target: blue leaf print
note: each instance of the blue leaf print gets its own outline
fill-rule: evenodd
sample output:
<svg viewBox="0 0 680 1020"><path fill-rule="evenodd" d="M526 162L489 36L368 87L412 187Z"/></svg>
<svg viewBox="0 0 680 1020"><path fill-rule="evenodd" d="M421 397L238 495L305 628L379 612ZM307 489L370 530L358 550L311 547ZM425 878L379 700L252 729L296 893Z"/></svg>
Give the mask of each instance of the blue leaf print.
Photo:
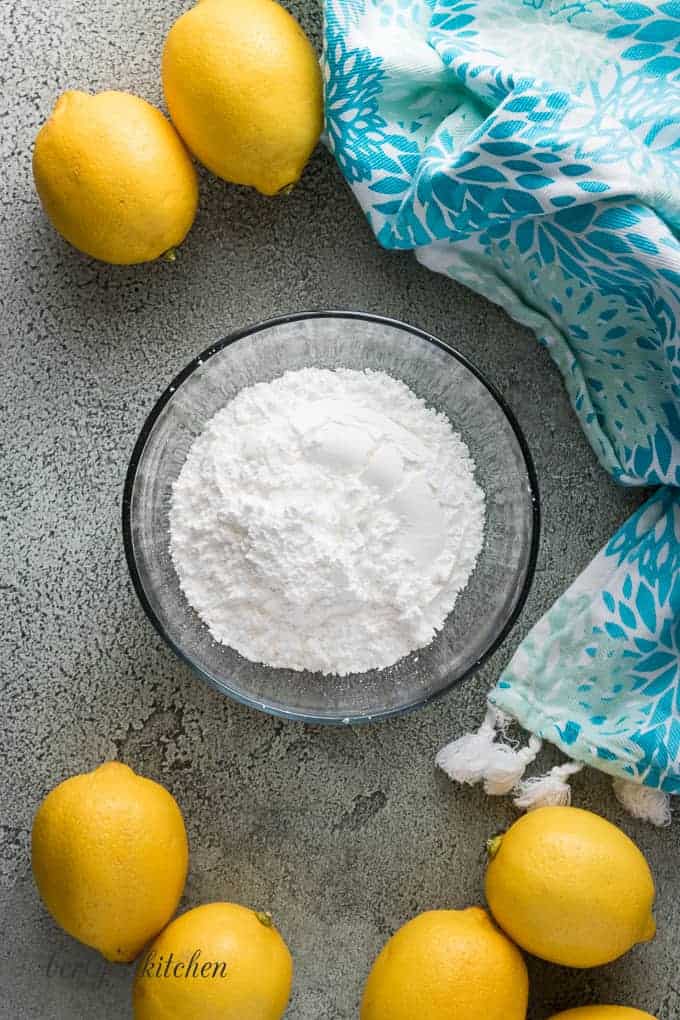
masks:
<svg viewBox="0 0 680 1020"><path fill-rule="evenodd" d="M640 581L636 600L636 606L642 620L649 631L654 632L656 629L656 611L654 598L651 591L643 581Z"/></svg>
<svg viewBox="0 0 680 1020"><path fill-rule="evenodd" d="M555 261L555 248L551 243L544 231L539 228L538 233L538 248L540 255L545 265L549 265Z"/></svg>
<svg viewBox="0 0 680 1020"><path fill-rule="evenodd" d="M418 153L418 145L414 140L410 139L403 135L392 133L390 133L385 136L386 141L401 151L407 153Z"/></svg>
<svg viewBox="0 0 680 1020"><path fill-rule="evenodd" d="M562 210L555 214L554 218L556 223L566 229L575 233L582 233L589 225L595 214L596 207L590 203L581 206L577 206L572 209Z"/></svg>
<svg viewBox="0 0 680 1020"><path fill-rule="evenodd" d="M628 605L622 602L619 602L619 613L621 621L627 628L634 630L637 625L637 620L635 615Z"/></svg>
<svg viewBox="0 0 680 1020"><path fill-rule="evenodd" d="M674 39L680 36L680 21L658 19L650 22L646 25L636 34L636 38L642 41L657 42L666 42Z"/></svg>
<svg viewBox="0 0 680 1020"><path fill-rule="evenodd" d="M532 111L539 104L539 98L535 96L521 96L518 98L510 101L506 103L504 108L506 111L522 113Z"/></svg>
<svg viewBox="0 0 680 1020"><path fill-rule="evenodd" d="M560 167L560 172L567 176L579 176L591 172L592 168L591 166L583 164L567 164Z"/></svg>
<svg viewBox="0 0 680 1020"><path fill-rule="evenodd" d="M523 254L530 249L533 243L534 231L534 225L532 219L528 219L518 224L516 234L516 241L519 252Z"/></svg>
<svg viewBox="0 0 680 1020"><path fill-rule="evenodd" d="M653 713L650 717L649 722L650 726L658 726L666 723L669 718L672 714L673 698L673 689L670 685L661 696L657 702ZM670 753L670 743L667 749Z"/></svg>
<svg viewBox="0 0 680 1020"><path fill-rule="evenodd" d="M468 186L466 195L468 199L465 206L467 212L472 213L473 211L478 212L486 207L488 201L493 193L490 188L484 185L472 183ZM472 224L478 225L478 219L476 216ZM478 207L473 203L479 203ZM470 198L475 201L469 201Z"/></svg>
<svg viewBox="0 0 680 1020"><path fill-rule="evenodd" d="M513 159L504 161L503 166L508 169L520 173L533 173L538 172L542 169L540 165L528 160L518 160Z"/></svg>
<svg viewBox="0 0 680 1020"><path fill-rule="evenodd" d="M521 154L531 150L531 146L525 143L514 141L508 141L506 142L490 142L482 143L480 147L483 150L493 155L501 157L509 157Z"/></svg>
<svg viewBox="0 0 680 1020"><path fill-rule="evenodd" d="M393 215L399 212L402 205L401 200L394 200L389 202L379 203L373 206L374 209L386 215Z"/></svg>
<svg viewBox="0 0 680 1020"><path fill-rule="evenodd" d="M636 666L636 672L641 673L649 673L656 672L667 667L675 661L675 656L669 653L660 651L656 651L642 660L639 660Z"/></svg>
<svg viewBox="0 0 680 1020"><path fill-rule="evenodd" d="M646 18L654 13L652 9L642 4L633 2L623 2L615 5L614 9L619 16L627 20L637 20Z"/></svg>
<svg viewBox="0 0 680 1020"><path fill-rule="evenodd" d="M458 155L453 165L457 168L461 168L478 159L480 154L472 150L467 150Z"/></svg>
<svg viewBox="0 0 680 1020"><path fill-rule="evenodd" d="M651 449L641 446L636 449L633 461L635 469L638 475L642 476L646 475L653 461L653 455Z"/></svg>
<svg viewBox="0 0 680 1020"><path fill-rule="evenodd" d="M654 442L657 459L663 475L668 471L672 455L672 448L671 443L664 429L658 425L655 435Z"/></svg>
<svg viewBox="0 0 680 1020"><path fill-rule="evenodd" d="M432 190L435 197L446 207L454 211L461 211L465 193L464 187L452 179L443 175L439 175L432 181Z"/></svg>
<svg viewBox="0 0 680 1020"><path fill-rule="evenodd" d="M670 607L674 615L677 616L680 612L680 575L675 577L669 600ZM673 641L673 646L680 648L680 621L678 621L678 632Z"/></svg>
<svg viewBox="0 0 680 1020"><path fill-rule="evenodd" d="M596 193L597 192L605 192L609 190L609 186L603 182L597 181L580 181L576 183L578 188L586 192Z"/></svg>
<svg viewBox="0 0 680 1020"><path fill-rule="evenodd" d="M647 237L643 235L631 233L626 233L625 236L628 241L638 250L648 254L656 255L659 251L658 247Z"/></svg>
<svg viewBox="0 0 680 1020"><path fill-rule="evenodd" d="M469 181L476 181L490 183L504 182L506 178L497 168L489 166L478 166L462 172L458 175L461 179Z"/></svg>
<svg viewBox="0 0 680 1020"><path fill-rule="evenodd" d="M674 683L677 677L677 668L675 664L672 666L642 688L642 693L649 698L656 697L669 689L670 685Z"/></svg>
<svg viewBox="0 0 680 1020"><path fill-rule="evenodd" d="M427 203L426 220L428 228L433 236L440 237L446 236L446 224L438 203L432 202Z"/></svg>
<svg viewBox="0 0 680 1020"><path fill-rule="evenodd" d="M555 109L560 109L569 105L570 103L570 98L568 94L564 92L552 92L547 98L546 102L549 107Z"/></svg>
<svg viewBox="0 0 680 1020"><path fill-rule="evenodd" d="M600 228L611 229L619 229L636 225L639 221L639 217L628 208L619 206L607 209L599 215L593 222L593 226Z"/></svg>
<svg viewBox="0 0 680 1020"><path fill-rule="evenodd" d="M560 261L565 274L566 279L574 278L586 283L590 283L590 279L585 269L580 261L575 261L564 251L560 248ZM575 408L579 411L578 401L575 401Z"/></svg>
<svg viewBox="0 0 680 1020"><path fill-rule="evenodd" d="M673 759L677 759L680 755L680 722L676 719L672 719L668 732L667 743L669 756ZM670 711L668 715L672 715Z"/></svg>
<svg viewBox="0 0 680 1020"><path fill-rule="evenodd" d="M616 234L599 230L593 230L587 235L590 243L596 245L600 248L613 253L620 253L629 251L628 245Z"/></svg>
<svg viewBox="0 0 680 1020"><path fill-rule="evenodd" d="M531 190L542 188L552 183L552 179L541 175L531 173L533 174L523 174L517 177L517 183L523 188Z"/></svg>
<svg viewBox="0 0 680 1020"><path fill-rule="evenodd" d="M541 111L536 111L532 112L527 115L527 120L534 124L546 123L557 118L559 111L543 110Z"/></svg>
<svg viewBox="0 0 680 1020"><path fill-rule="evenodd" d="M546 220L544 223L544 228L554 240L558 242L561 251L565 251L577 259L581 257L577 248L569 237L561 230ZM592 299L592 294L588 296L581 305L578 310L578 316L586 315L585 314L590 306L588 302L588 298Z"/></svg>
<svg viewBox="0 0 680 1020"><path fill-rule="evenodd" d="M400 194L405 192L408 188L408 180L392 176L377 181L370 186L370 190L382 194Z"/></svg>
<svg viewBox="0 0 680 1020"><path fill-rule="evenodd" d="M516 190L504 188L504 198L508 205L514 210L524 213L542 213L542 208L539 202L530 194L524 191Z"/></svg>
<svg viewBox="0 0 680 1020"><path fill-rule="evenodd" d="M564 727L558 729L561 739L568 745L573 745L579 736L582 728L577 723L569 721Z"/></svg>
<svg viewBox="0 0 680 1020"><path fill-rule="evenodd" d="M470 24L475 20L471 15L460 15L456 17L451 17L447 15L440 14L434 16L432 20L432 26L440 29L444 31L458 31Z"/></svg>
<svg viewBox="0 0 680 1020"><path fill-rule="evenodd" d="M656 75L661 77L667 75L680 69L680 57L664 56L655 58L645 65L644 69L646 73Z"/></svg>
<svg viewBox="0 0 680 1020"><path fill-rule="evenodd" d="M608 38L613 39L624 38L634 34L634 33L640 26L637 24L623 24L615 27L609 30L607 34Z"/></svg>
<svg viewBox="0 0 680 1020"><path fill-rule="evenodd" d="M502 121L493 126L489 131L489 135L494 138L507 138L520 131L523 126L523 122L519 120L510 120L508 121Z"/></svg>
<svg viewBox="0 0 680 1020"><path fill-rule="evenodd" d="M664 48L662 45L646 43L640 43L630 47L621 53L621 58L636 61L646 60L651 58L662 52Z"/></svg>

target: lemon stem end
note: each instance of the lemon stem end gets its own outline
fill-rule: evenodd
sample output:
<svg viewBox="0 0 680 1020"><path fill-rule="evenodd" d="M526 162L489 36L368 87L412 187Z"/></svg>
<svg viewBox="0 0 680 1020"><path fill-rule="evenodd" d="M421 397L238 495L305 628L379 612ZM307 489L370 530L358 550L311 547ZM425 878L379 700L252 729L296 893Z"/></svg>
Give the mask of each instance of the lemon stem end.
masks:
<svg viewBox="0 0 680 1020"><path fill-rule="evenodd" d="M493 860L497 854L501 846L503 839L503 835L497 835L487 841L486 847L488 856L490 860Z"/></svg>

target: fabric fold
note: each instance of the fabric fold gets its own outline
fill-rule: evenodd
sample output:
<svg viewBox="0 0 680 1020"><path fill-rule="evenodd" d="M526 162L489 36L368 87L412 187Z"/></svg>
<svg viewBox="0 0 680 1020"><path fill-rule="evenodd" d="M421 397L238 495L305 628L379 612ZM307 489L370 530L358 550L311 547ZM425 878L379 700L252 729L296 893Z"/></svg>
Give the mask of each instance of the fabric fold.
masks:
<svg viewBox="0 0 680 1020"><path fill-rule="evenodd" d="M523 642L493 693L490 701L539 737L559 745L566 753L626 781L671 793L680 792L680 497L680 240L680 2L669 0L325 0L326 139L382 246L414 250L421 263L478 291L534 331L562 373L570 401L603 468L622 485L663 487L621 530Z"/></svg>

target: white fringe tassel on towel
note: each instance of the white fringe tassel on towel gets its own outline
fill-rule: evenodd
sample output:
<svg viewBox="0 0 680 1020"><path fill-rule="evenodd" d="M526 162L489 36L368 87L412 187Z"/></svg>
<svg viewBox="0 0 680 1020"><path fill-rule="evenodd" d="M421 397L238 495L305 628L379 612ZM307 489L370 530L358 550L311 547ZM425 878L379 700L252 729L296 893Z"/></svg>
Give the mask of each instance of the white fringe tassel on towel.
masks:
<svg viewBox="0 0 680 1020"><path fill-rule="evenodd" d="M532 736L525 748L518 749L506 740L506 730L513 720L489 704L484 722L476 733L467 734L444 747L436 756L436 763L452 780L472 785L483 782L486 793L492 795L504 795L513 791L521 780L528 765L534 761L542 746L541 740Z"/></svg>
<svg viewBox="0 0 680 1020"><path fill-rule="evenodd" d="M531 810L538 807L551 806L569 806L571 802L571 788L567 780L582 770L583 766L575 762L569 762L551 769L546 775L529 778L519 783L515 791L517 795L514 799L514 805L523 810Z"/></svg>
<svg viewBox="0 0 680 1020"><path fill-rule="evenodd" d="M616 778L612 781L615 795L626 811L636 818L649 822L659 827L668 827L671 823L671 812L670 795L660 790L642 785L623 779Z"/></svg>
<svg viewBox="0 0 680 1020"><path fill-rule="evenodd" d="M507 729L513 720L492 705L488 705L484 721L476 733L467 734L445 746L436 756L436 764L454 781L473 785L482 782L487 794L497 796L515 793L514 803L519 809L527 811L546 806L567 806L571 804L571 789L568 779L582 770L583 764L571 761L552 769L545 775L523 779L527 767L534 762L542 747L542 740L532 735L524 748L507 738ZM668 826L671 822L670 796L661 791L622 779L613 779L614 794L624 808L633 816L659 826Z"/></svg>

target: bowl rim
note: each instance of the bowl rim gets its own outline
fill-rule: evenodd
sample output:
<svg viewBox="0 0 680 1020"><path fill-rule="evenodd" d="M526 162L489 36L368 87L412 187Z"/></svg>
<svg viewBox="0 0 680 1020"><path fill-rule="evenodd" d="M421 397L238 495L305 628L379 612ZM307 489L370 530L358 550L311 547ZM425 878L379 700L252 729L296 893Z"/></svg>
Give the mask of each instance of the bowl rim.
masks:
<svg viewBox="0 0 680 1020"><path fill-rule="evenodd" d="M122 501L122 528L125 557L133 586L144 612L156 631L182 662L213 688L241 704L278 718L318 725L354 725L378 721L405 714L425 706L446 695L456 686L468 679L494 654L505 640L522 612L534 579L540 542L541 524L540 494L536 471L528 444L514 413L498 390L468 358L451 345L426 331L395 318L358 310L323 309L301 311L278 316L232 331L197 355L177 374L163 391L146 417L134 446L125 478ZM443 687L403 705L371 713L326 717L268 704L233 689L227 682L219 680L191 659L167 631L156 615L147 597L137 566L132 537L131 514L132 496L138 468L148 439L161 413L183 383L212 357L238 341L280 325L317 318L332 318L361 320L397 328L432 344L455 359L478 379L503 412L517 440L525 467L531 495L531 539L526 574L515 607L502 628L478 658L461 674L447 677Z"/></svg>

